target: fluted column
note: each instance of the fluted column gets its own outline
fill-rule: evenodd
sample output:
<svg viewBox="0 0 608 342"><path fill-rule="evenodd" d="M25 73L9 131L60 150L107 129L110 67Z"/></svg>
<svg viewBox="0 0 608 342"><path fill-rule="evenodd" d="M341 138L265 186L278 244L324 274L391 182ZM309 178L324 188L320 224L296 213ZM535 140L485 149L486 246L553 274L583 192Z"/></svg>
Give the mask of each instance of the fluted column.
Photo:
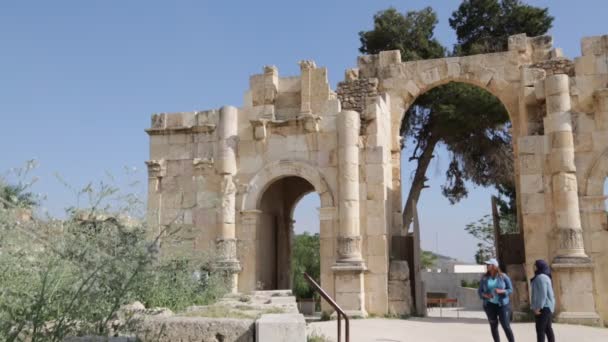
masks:
<svg viewBox="0 0 608 342"><path fill-rule="evenodd" d="M220 109L219 122L217 129L218 140L217 141L217 151L215 163L216 173L221 176L220 195L217 214L218 218L217 236L216 240L218 256L217 268L226 271L226 276L230 283L232 292L236 292L238 287L238 274L240 267L236 252L236 235L235 231L236 215L236 187L234 183L233 178L237 171L236 156L238 113L237 107L225 106Z"/></svg>
<svg viewBox="0 0 608 342"><path fill-rule="evenodd" d="M359 187L359 149L358 145L360 125L360 117L358 113L354 111L342 111L338 117L338 127L339 191L339 223L338 246L338 262L345 263L362 264L361 247L360 222Z"/></svg>
<svg viewBox="0 0 608 342"><path fill-rule="evenodd" d="M580 215L576 173L573 131L569 85L569 78L566 74L551 75L545 79L545 89L547 112L545 127L545 132L549 137L551 142L550 163L555 221L558 246L552 266L555 272L554 276L557 301L557 313L556 317L559 322L593 325L600 325L601 320L596 312L593 279L593 264L585 252Z"/></svg>
<svg viewBox="0 0 608 342"><path fill-rule="evenodd" d="M583 262L589 262L589 259L585 253L584 248L580 215L577 186L573 132L572 133L571 106L569 88L569 77L563 73L547 77L545 84L548 123L545 132L551 139L550 164L552 175L552 186L555 217L559 243L556 257L554 262L558 263Z"/></svg>

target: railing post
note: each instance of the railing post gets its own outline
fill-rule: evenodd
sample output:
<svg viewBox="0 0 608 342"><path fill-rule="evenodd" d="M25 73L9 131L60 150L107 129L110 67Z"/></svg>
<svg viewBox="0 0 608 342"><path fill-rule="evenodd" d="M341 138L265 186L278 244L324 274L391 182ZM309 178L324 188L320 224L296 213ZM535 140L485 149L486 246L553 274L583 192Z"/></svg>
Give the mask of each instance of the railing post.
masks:
<svg viewBox="0 0 608 342"><path fill-rule="evenodd" d="M337 335L338 339L337 342L341 342L341 316L343 316L345 323L345 341L348 342L350 341L349 328L349 318L346 314L335 301L321 287L304 271L304 276L307 281L323 299L324 299L336 310L337 316L337 329L338 327Z"/></svg>

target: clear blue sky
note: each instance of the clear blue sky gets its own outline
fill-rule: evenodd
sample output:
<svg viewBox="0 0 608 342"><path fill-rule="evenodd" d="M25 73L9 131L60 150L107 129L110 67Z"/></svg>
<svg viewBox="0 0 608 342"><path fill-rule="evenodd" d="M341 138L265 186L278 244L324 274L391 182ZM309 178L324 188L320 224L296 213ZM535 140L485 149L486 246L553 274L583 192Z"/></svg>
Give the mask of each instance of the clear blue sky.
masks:
<svg viewBox="0 0 608 342"><path fill-rule="evenodd" d="M452 45L456 38L446 22L458 1L269 1L141 1L108 0L104 1L60 0L50 1L0 1L0 104L1 146L0 171L22 165L25 160L36 158L41 166L34 172L40 179L33 190L49 195L45 205L54 214L73 201L73 195L56 180L54 174L60 174L75 187L104 177L106 171L121 177L125 166L136 167L140 170L133 176L145 184L146 176L143 161L148 158L148 138L144 131L153 112L180 111L213 108L226 104L241 105L242 95L247 88L249 75L260 72L263 65L276 64L282 76L298 74L297 62L302 59L314 59L318 65L327 67L332 86L342 79L344 70L355 66L359 44L357 32L371 27L373 14L392 5L402 11L431 6L438 12L440 21L435 34L445 45ZM453 208L439 193L440 176L447 163L447 157L442 153L430 168L431 186L422 197L423 248L435 249L435 235L439 231L439 252L471 260L474 242L463 233L464 225L489 211L489 192L483 189L472 192L471 197ZM534 5L548 6L556 18L552 32L556 42L570 58L579 55L580 37L608 33L605 15L608 11L607 2L599 0L557 1L528 1ZM314 201L304 199L298 212L308 212L315 206ZM300 225L314 228L314 221L297 216Z"/></svg>

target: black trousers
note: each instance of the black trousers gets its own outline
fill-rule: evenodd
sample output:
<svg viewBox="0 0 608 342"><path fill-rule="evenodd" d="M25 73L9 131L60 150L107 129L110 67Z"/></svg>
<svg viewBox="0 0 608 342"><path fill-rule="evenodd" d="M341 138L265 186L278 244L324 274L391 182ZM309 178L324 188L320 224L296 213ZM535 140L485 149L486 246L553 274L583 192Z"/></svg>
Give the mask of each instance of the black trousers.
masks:
<svg viewBox="0 0 608 342"><path fill-rule="evenodd" d="M536 315L535 318L537 338L537 342L545 342L545 334L547 337L548 342L554 342L555 340L554 333L552 327L552 313L549 308L542 308L540 315Z"/></svg>
<svg viewBox="0 0 608 342"><path fill-rule="evenodd" d="M491 332L494 342L499 342L500 338L498 328L499 322L502 327L509 342L513 342L515 341L513 333L510 326L510 317L511 309L510 305L502 305L502 306L493 303L487 302L484 307L484 310L487 316L491 328Z"/></svg>

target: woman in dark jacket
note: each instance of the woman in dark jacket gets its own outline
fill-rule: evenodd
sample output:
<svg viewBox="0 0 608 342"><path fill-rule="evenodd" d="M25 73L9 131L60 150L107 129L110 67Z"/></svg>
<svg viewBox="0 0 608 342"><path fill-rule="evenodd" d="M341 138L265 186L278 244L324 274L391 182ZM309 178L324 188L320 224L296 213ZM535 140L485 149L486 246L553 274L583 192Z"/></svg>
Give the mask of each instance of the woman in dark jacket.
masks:
<svg viewBox="0 0 608 342"><path fill-rule="evenodd" d="M554 342L555 340L554 333L552 327L552 316L555 306L555 300L552 285L552 279L550 267L546 261L542 260L536 260L534 267L535 275L531 281L532 294L531 297L531 308L535 315L537 339L538 342L545 342L545 334L549 342Z"/></svg>
<svg viewBox="0 0 608 342"><path fill-rule="evenodd" d="M500 340L498 329L499 322L509 342L515 342L513 333L510 326L511 308L509 297L513 290L512 283L509 277L500 271L498 263L496 259L491 259L485 262L487 266L487 273L482 277L478 291L479 296L483 301L483 307L491 327L491 332L494 342L499 342Z"/></svg>

